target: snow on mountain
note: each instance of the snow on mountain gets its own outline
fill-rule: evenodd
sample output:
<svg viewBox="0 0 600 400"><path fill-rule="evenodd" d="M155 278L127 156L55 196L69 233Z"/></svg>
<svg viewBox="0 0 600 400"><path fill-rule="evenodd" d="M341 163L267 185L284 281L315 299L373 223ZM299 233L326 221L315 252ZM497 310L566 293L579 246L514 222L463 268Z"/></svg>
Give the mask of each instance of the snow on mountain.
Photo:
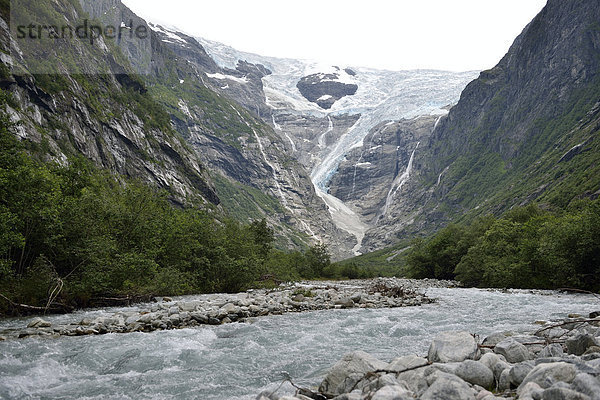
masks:
<svg viewBox="0 0 600 400"><path fill-rule="evenodd" d="M328 193L331 179L349 151L363 146L363 140L372 129L383 122L417 118L426 115L446 115L449 107L457 102L464 87L479 74L475 71L457 73L431 70L389 71L349 66L333 66L311 61L268 57L239 51L218 42L197 38L215 62L223 68L235 70L240 60L255 64L261 64L270 70L271 74L262 78L267 105L273 109L273 122L277 115L294 114L321 119L328 118L330 127L320 138L309 157L314 162L309 166L313 183L319 194L326 203L337 225L355 236L357 240L356 253L369 226L348 206ZM325 145L323 137L333 131L331 116L358 115L356 123ZM322 84L326 86L313 94L313 102L308 100L298 88L300 82L310 89L310 84ZM346 93L327 93L327 84L334 90L336 85L358 85L357 90ZM284 133L296 153L296 145L307 139L290 137L285 128L274 122L275 129ZM388 196L387 206L392 199Z"/></svg>
<svg viewBox="0 0 600 400"><path fill-rule="evenodd" d="M268 57L238 51L220 43L198 38L208 53L220 66L235 69L238 61L243 60L255 64L262 64L273 73L263 78L267 102L275 111L303 113L323 117L328 115L361 114L361 119L346 134L342 135L319 164L314 166L312 174L315 185L322 190L326 190L329 180L347 151L358 146L362 146L362 140L373 127L384 121L414 118L423 115L443 115L447 113L447 107L457 102L461 92L468 82L477 77L478 73L474 71L458 73L432 70L400 71L388 71L357 67L341 68L310 61ZM303 97L296 84L304 77L315 74L329 75L338 74L338 82L358 85L358 91L354 95L344 97L333 104L327 111Z"/></svg>

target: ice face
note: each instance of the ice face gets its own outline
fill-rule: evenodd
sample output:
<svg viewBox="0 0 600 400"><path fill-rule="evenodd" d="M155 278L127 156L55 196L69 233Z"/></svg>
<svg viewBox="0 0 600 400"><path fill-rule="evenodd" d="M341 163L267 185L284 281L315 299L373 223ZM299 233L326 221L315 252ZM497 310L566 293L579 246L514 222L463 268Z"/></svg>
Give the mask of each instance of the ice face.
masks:
<svg viewBox="0 0 600 400"><path fill-rule="evenodd" d="M304 60L282 59L241 52L222 44L199 38L200 42L220 66L231 68L235 68L239 59L263 65L271 70L272 74L263 78L267 101L275 110L308 114L323 117L327 115L360 114L361 117L357 123L328 148L324 155L312 170L313 183L323 191L327 191L327 186L343 158L351 149L362 146L363 139L373 127L385 121L413 118L424 115L442 115L448 112L446 107L457 102L461 92L467 84L479 74L473 71L460 73L428 70L402 71L388 71L365 68L350 67L354 75L348 73L348 68L340 68L311 61ZM323 110L317 105L306 100L300 93L296 86L301 78L312 74L337 75L340 82L355 84L359 87L355 95L345 97L334 103L330 110Z"/></svg>

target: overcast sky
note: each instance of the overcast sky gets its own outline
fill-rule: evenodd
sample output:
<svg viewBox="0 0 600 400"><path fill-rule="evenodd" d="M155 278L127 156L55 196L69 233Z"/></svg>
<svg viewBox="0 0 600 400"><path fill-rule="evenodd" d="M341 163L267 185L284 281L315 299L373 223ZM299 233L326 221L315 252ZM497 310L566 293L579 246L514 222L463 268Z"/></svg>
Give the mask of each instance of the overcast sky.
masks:
<svg viewBox="0 0 600 400"><path fill-rule="evenodd" d="M391 70L412 69L435 69L459 71L488 69L494 66L504 55L515 38L543 7L547 0L208 0L123 0L134 12L150 21L178 27L186 33L225 43L237 49L269 56L308 59L347 66L360 66Z"/></svg>

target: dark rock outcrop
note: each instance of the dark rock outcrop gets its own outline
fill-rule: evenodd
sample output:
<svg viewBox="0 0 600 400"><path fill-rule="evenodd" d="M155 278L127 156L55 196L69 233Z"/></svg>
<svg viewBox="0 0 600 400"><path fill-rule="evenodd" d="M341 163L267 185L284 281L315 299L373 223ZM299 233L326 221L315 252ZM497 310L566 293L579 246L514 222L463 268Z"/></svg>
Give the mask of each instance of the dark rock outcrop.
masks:
<svg viewBox="0 0 600 400"><path fill-rule="evenodd" d="M324 109L330 109L335 102L346 96L354 95L358 89L358 85L341 82L338 80L340 75L336 73L330 74L324 74L320 73L311 75L304 77L297 83L297 87L302 95L309 101L317 104Z"/></svg>

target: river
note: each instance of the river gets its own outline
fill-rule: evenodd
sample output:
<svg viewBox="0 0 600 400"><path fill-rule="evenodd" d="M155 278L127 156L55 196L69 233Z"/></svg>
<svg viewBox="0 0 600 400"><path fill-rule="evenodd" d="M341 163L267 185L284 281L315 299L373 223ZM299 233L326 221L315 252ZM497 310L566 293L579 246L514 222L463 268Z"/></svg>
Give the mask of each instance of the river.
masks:
<svg viewBox="0 0 600 400"><path fill-rule="evenodd" d="M439 299L438 303L424 306L390 309L366 309L332 310L264 317L251 324L241 323L150 333L110 334L101 336L63 337L57 339L33 338L0 342L0 399L197 399L201 400L254 399L259 392L277 388L287 372L297 384L308 387L318 385L329 368L346 353L355 350L364 350L387 362L397 356L411 354L426 355L429 343L436 333L445 330L464 330L484 336L500 330L533 331L533 321L562 318L571 313L587 314L600 309L600 302L591 295L570 295L551 292L512 291L508 292L467 289L428 289L426 294ZM53 322L75 320L117 309L82 312L46 318ZM25 326L29 319L9 319L0 322L0 330ZM284 385L279 393L293 392L289 385Z"/></svg>

